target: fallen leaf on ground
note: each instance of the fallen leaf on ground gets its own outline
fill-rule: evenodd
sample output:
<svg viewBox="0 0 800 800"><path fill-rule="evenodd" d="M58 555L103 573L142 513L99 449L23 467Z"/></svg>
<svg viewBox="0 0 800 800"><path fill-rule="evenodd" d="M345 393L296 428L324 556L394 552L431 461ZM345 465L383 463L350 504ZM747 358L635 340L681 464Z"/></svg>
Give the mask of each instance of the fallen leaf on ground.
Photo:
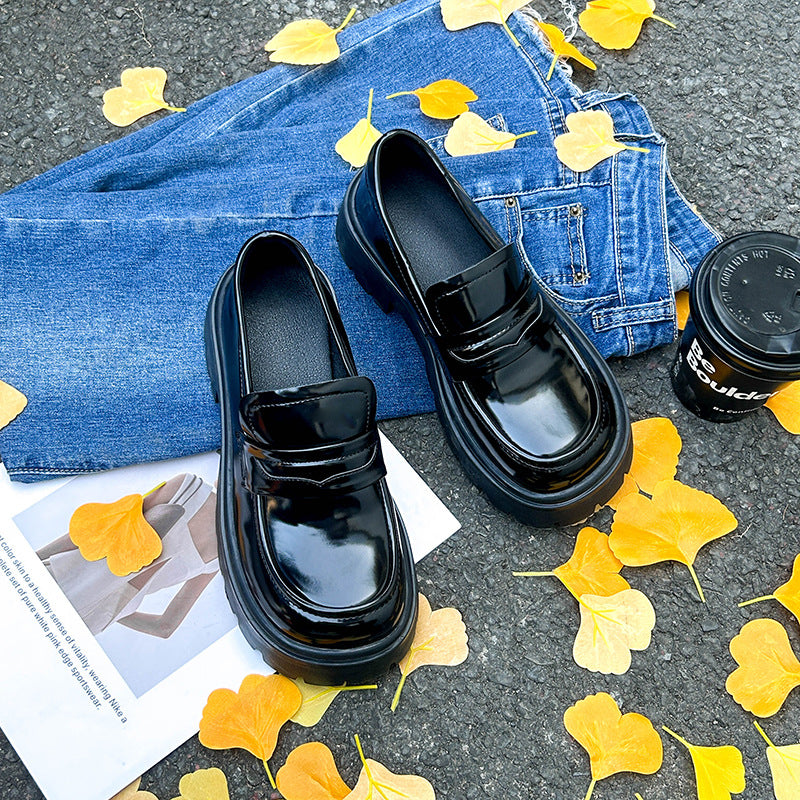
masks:
<svg viewBox="0 0 800 800"><path fill-rule="evenodd" d="M116 126L125 127L139 119L160 109L176 112L185 112L185 108L168 105L164 100L163 95L167 74L161 67L137 67L124 70L121 74L120 85L106 91L103 95L103 113L107 120Z"/></svg>
<svg viewBox="0 0 800 800"><path fill-rule="evenodd" d="M626 473L623 479L623 483L617 493L605 504L614 510L618 509L621 500L628 495L638 493L638 486L632 476L628 473Z"/></svg>
<svg viewBox="0 0 800 800"><path fill-rule="evenodd" d="M417 90L396 92L387 96L387 100L402 96L413 95L419 99L421 112L429 117L437 119L451 119L469 110L467 103L477 100L478 96L466 86L454 80L446 79L434 82Z"/></svg>
<svg viewBox="0 0 800 800"><path fill-rule="evenodd" d="M316 19L307 19L294 21L288 24L265 44L265 50L272 51L269 57L269 61L297 65L318 65L334 61L340 56L340 50L336 37L350 21L356 12L356 8L351 8L342 23L335 30L322 20Z"/></svg>
<svg viewBox="0 0 800 800"><path fill-rule="evenodd" d="M358 735L355 739L362 764L362 768L357 784L343 800L395 800L400 797L404 800L435 800L435 793L431 784L424 778L414 775L397 775L393 773L380 763L371 759L366 759Z"/></svg>
<svg viewBox="0 0 800 800"><path fill-rule="evenodd" d="M536 134L536 130L517 135L496 129L474 112L466 111L458 116L447 133L444 142L445 150L452 156L476 155L485 153L514 148L517 139Z"/></svg>
<svg viewBox="0 0 800 800"><path fill-rule="evenodd" d="M141 783L141 776L119 792L113 796L110 800L158 800L157 796L148 791L138 790Z"/></svg>
<svg viewBox="0 0 800 800"><path fill-rule="evenodd" d="M644 21L648 18L652 18L674 28L674 24L663 18L654 14L655 4L654 0L591 0L587 4L587 8L579 15L579 25L587 35L605 49L626 49L631 47L638 38Z"/></svg>
<svg viewBox="0 0 800 800"><path fill-rule="evenodd" d="M309 742L294 749L276 775L277 788L286 800L343 800L351 791L341 778L332 753L327 746L319 742Z"/></svg>
<svg viewBox="0 0 800 800"><path fill-rule="evenodd" d="M573 648L573 657L577 665L591 671L619 675L624 674L631 666L631 650L646 650L650 643L652 631L655 625L655 610L646 595L636 589L626 589L612 596L584 595L579 599L581 623Z"/></svg>
<svg viewBox="0 0 800 800"><path fill-rule="evenodd" d="M673 479L676 474L679 456L682 446L682 441L675 425L669 418L656 417L637 421L632 424L632 431L634 452L630 470L630 474L636 482L640 490L652 496L655 487L660 481Z"/></svg>
<svg viewBox="0 0 800 800"><path fill-rule="evenodd" d="M726 688L736 702L746 710L759 717L770 717L779 711L788 695L796 686L800 686L800 664L792 649L786 631L779 622L769 619L757 619L746 623L730 643L730 652L739 667L727 677Z"/></svg>
<svg viewBox="0 0 800 800"><path fill-rule="evenodd" d="M302 702L302 694L292 681L280 675L275 674L267 676L254 674L244 677L238 693L228 689L217 689L210 694L202 715L199 727L199 741L207 748L213 749L244 748L262 761L274 788L275 784L267 762L274 752L280 728L297 712Z"/></svg>
<svg viewBox="0 0 800 800"><path fill-rule="evenodd" d="M731 800L731 795L743 792L746 786L744 766L741 751L734 746L700 746L692 744L666 726L662 726L663 730L686 747L690 754L695 772L698 800Z"/></svg>
<svg viewBox="0 0 800 800"><path fill-rule="evenodd" d="M564 724L567 730L589 754L592 778L585 800L589 800L597 782L619 772L654 773L660 768L663 758L663 749L660 737L646 717L635 712L622 715L615 701L609 694L602 692L587 697L568 708L564 714Z"/></svg>
<svg viewBox="0 0 800 800"><path fill-rule="evenodd" d="M690 311L689 304L689 292L685 290L681 290L675 294L676 322L678 330L683 331L689 318Z"/></svg>
<svg viewBox="0 0 800 800"><path fill-rule="evenodd" d="M506 23L510 14L528 4L533 0L440 0L440 6L443 20L446 28L451 31L460 30L478 24L486 22L500 24L518 48L520 44Z"/></svg>
<svg viewBox="0 0 800 800"><path fill-rule="evenodd" d="M351 686L323 686L308 684L301 678L291 679L300 691L302 696L302 704L297 712L292 716L291 721L306 727L311 727L317 724L328 709L336 697L343 691L352 691L376 689L378 684Z"/></svg>
<svg viewBox="0 0 800 800"><path fill-rule="evenodd" d="M791 577L788 581L777 588L773 594L761 596L738 604L739 608L759 602L767 600L774 599L778 601L800 621L800 553L795 558Z"/></svg>
<svg viewBox="0 0 800 800"><path fill-rule="evenodd" d="M733 514L717 499L711 495L673 480L658 482L653 489L652 499L640 494L631 494L622 499L614 516L609 542L613 552L625 565L636 567L672 560L685 564L689 569L701 600L705 602L703 591L693 565L699 549L704 545L733 531L738 523Z"/></svg>
<svg viewBox="0 0 800 800"><path fill-rule="evenodd" d="M624 150L628 150L647 153L650 149L627 145L615 139L613 118L605 111L597 110L575 112L567 115L565 122L568 132L555 137L554 143L559 160L573 171L580 172L587 171L601 162Z"/></svg>
<svg viewBox="0 0 800 800"><path fill-rule="evenodd" d="M14 387L0 380L0 429L4 428L20 414L26 406L28 401L26 396Z"/></svg>
<svg viewBox="0 0 800 800"><path fill-rule="evenodd" d="M765 405L774 415L783 428L793 434L800 434L800 380L791 384L767 400Z"/></svg>
<svg viewBox="0 0 800 800"><path fill-rule="evenodd" d="M381 133L371 123L374 90L370 88L368 104L367 116L359 120L353 128L336 142L335 149L340 156L354 167L362 167L366 161L373 144L381 137Z"/></svg>
<svg viewBox="0 0 800 800"><path fill-rule="evenodd" d="M605 596L610 596L630 588L629 583L618 573L623 566L610 549L608 536L594 528L587 526L578 533L572 555L566 562L550 572L513 572L514 577L537 577L556 576L576 599L586 594Z"/></svg>
<svg viewBox="0 0 800 800"><path fill-rule="evenodd" d="M227 780L225 775L220 769L213 767L206 769L201 769L183 776L179 783L180 796L173 800L230 800Z"/></svg>
<svg viewBox="0 0 800 800"><path fill-rule="evenodd" d="M432 612L430 604L425 595L419 594L419 608L415 635L410 649L400 662L401 678L391 706L393 712L396 708L408 675L420 667L426 665L455 666L464 662L469 654L467 633L460 612L454 608L443 608Z"/></svg>
<svg viewBox="0 0 800 800"><path fill-rule="evenodd" d="M611 550L608 536L593 527L587 526L582 529L577 536L573 553L568 561L556 568L553 572L576 598L586 594L610 596L630 588L628 581L618 574L623 565Z"/></svg>
<svg viewBox="0 0 800 800"><path fill-rule="evenodd" d="M767 744L766 752L773 780L773 787L776 800L798 800L800 796L800 744L777 746L770 739L758 722L754 721L754 725Z"/></svg>
<svg viewBox="0 0 800 800"><path fill-rule="evenodd" d="M667 418L657 417L637 421L632 424L633 456L630 468L624 479L622 487L607 504L613 509L617 510L623 497L642 491L651 495L656 484L662 480L673 479L676 473L679 455L683 444L674 423Z"/></svg>
<svg viewBox="0 0 800 800"><path fill-rule="evenodd" d="M69 537L87 561L96 561L106 557L108 569L115 575L125 576L146 566L162 553L162 541L155 529L148 523L143 514L143 495L137 493L126 496L112 503L89 503L79 506L72 515L69 525Z"/></svg>
<svg viewBox="0 0 800 800"><path fill-rule="evenodd" d="M556 64L559 57L563 57L573 59L592 70L596 70L596 64L569 42L567 42L564 34L557 26L543 22L537 21L538 26L547 38L550 48L553 50L554 56L547 75L546 80L550 80Z"/></svg>

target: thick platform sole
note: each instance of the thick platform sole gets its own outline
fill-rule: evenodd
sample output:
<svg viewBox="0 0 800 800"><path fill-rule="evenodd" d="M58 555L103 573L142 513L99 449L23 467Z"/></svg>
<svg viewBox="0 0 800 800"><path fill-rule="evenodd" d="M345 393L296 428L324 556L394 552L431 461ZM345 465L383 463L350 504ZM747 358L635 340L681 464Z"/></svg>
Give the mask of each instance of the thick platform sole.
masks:
<svg viewBox="0 0 800 800"><path fill-rule="evenodd" d="M371 247L362 232L354 208L354 195L356 184L355 179L348 188L338 214L336 229L337 244L343 259L360 284L375 300L385 313L395 310L401 314L415 338L424 358L427 374L435 399L437 412L450 445L470 480L487 495L494 505L525 523L537 527L560 527L583 521L614 496L621 486L632 459L632 442L628 410L620 391L614 392L614 410L619 423L614 442L604 458L591 473L565 489L551 493L536 493L511 481L492 464L474 441L464 424L442 358L423 328L415 309L389 275L380 257ZM600 368L615 388L615 380L603 361ZM565 323L569 329L581 335L572 321L566 318Z"/></svg>
<svg viewBox="0 0 800 800"><path fill-rule="evenodd" d="M415 584L410 596L406 613L387 637L356 648L335 648L319 647L292 639L271 623L262 612L248 585L240 560L237 544L237 527L234 504L235 492L232 484L233 432L231 422L234 411L238 414L238 395L235 408L226 386L238 384L238 371L234 381L227 371L231 367L223 360L218 333L222 328L227 294L233 271L228 270L218 284L209 303L205 323L205 342L206 362L214 398L220 405L222 425L222 444L217 490L216 514L219 561L227 598L243 635L250 646L260 653L267 664L282 675L320 685L336 685L368 682L384 674L405 655L412 643L416 625L417 604Z"/></svg>

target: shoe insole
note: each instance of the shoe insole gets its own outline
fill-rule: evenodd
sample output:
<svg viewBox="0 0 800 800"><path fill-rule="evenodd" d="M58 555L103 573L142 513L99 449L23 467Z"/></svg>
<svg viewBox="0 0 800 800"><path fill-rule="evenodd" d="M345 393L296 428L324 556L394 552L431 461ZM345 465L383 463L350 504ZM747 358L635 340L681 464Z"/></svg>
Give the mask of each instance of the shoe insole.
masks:
<svg viewBox="0 0 800 800"><path fill-rule="evenodd" d="M252 248L248 258L257 262L246 264L242 274L242 301L245 336L250 364L251 391L273 390L319 383L333 378L327 319L306 267L297 263L295 256L279 242L266 240L264 246Z"/></svg>
<svg viewBox="0 0 800 800"><path fill-rule="evenodd" d="M382 177L384 202L387 214L423 292L433 285L463 271L489 256L495 250L468 219L449 187L440 176L410 158L399 158L387 167Z"/></svg>

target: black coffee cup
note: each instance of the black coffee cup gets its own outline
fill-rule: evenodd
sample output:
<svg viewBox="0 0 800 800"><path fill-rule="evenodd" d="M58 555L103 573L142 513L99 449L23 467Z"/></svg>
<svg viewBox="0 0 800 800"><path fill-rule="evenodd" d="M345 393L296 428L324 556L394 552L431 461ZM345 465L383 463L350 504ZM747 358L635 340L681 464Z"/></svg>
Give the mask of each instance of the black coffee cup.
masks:
<svg viewBox="0 0 800 800"><path fill-rule="evenodd" d="M671 372L672 385L679 400L696 415L715 422L732 422L762 406L766 400L793 381L800 379L800 240L793 236L771 232L752 232L738 235L723 242L708 253L695 272L690 287L690 318L683 333Z"/></svg>

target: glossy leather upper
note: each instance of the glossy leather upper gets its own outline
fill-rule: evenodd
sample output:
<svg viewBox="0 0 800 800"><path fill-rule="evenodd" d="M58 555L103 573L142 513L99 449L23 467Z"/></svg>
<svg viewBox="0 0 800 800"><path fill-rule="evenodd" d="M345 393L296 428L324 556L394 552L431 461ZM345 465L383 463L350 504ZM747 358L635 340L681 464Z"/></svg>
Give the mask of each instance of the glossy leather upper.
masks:
<svg viewBox="0 0 800 800"><path fill-rule="evenodd" d="M608 384L596 374L597 353L565 324L563 312L541 293L516 256L513 245L505 244L464 191L422 140L406 131L393 131L376 143L354 189L354 210L362 231L395 285L402 291L439 355L461 416L474 441L504 475L536 492L546 493L562 489L589 473L611 448L618 420L613 418Z"/></svg>
<svg viewBox="0 0 800 800"><path fill-rule="evenodd" d="M303 643L334 648L348 648L372 642L386 635L415 604L413 565L400 519L384 480L385 471L375 419L375 389L369 378L358 376L329 282L294 239L270 232L249 240L238 257L226 299L228 325L221 336L224 359L239 366L227 389L238 401L230 409L235 445L230 459L237 491L234 510L242 579L267 621L285 636ZM304 322L291 331L274 327L290 316ZM300 304L300 308L286 310L286 304Z"/></svg>

